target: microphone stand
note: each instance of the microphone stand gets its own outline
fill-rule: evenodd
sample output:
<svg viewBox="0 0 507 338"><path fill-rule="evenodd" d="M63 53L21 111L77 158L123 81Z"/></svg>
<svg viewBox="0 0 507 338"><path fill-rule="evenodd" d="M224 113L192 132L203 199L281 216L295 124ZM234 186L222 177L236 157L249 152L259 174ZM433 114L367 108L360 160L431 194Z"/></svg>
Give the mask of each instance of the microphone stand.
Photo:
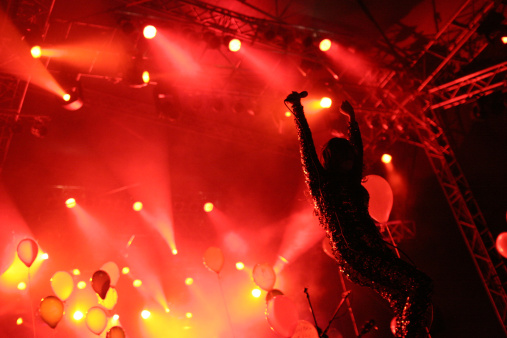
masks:
<svg viewBox="0 0 507 338"><path fill-rule="evenodd" d="M330 327L332 323L336 318L338 312L342 306L349 295L350 295L351 291L350 290L343 293L342 294L342 298L335 311L325 330L323 331L321 336L319 337L326 338L328 337L327 334L326 334Z"/></svg>
<svg viewBox="0 0 507 338"><path fill-rule="evenodd" d="M319 335L319 337L325 338L329 338L324 334L326 333L322 333L322 331L318 325L313 309L313 308L311 304L310 297L308 292L308 288L305 288L304 291L307 297L311 312L314 320L315 326Z"/></svg>

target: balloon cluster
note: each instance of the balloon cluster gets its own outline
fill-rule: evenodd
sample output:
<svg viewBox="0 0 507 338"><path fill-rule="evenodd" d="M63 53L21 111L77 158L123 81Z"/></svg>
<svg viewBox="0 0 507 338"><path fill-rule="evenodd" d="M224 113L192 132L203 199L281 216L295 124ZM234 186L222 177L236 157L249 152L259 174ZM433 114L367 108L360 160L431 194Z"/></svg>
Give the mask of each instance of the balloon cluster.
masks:
<svg viewBox="0 0 507 338"><path fill-rule="evenodd" d="M118 297L117 291L114 287L119 278L119 267L113 262L109 262L93 273L91 280L91 286L99 298L98 303L102 306L93 306L87 312L85 321L89 330L98 336L103 332L107 325L107 315L105 309L112 310L116 304ZM39 305L39 313L42 320L49 326L54 329L63 318L65 306L65 301L72 295L74 288L74 281L72 275L65 271L55 272L50 280L51 287L54 294L43 298ZM29 269L37 257L39 248L36 242L31 239L24 239L18 243L17 250L18 257ZM108 338L125 338L125 333L122 327L118 326L114 326L109 329L106 336Z"/></svg>

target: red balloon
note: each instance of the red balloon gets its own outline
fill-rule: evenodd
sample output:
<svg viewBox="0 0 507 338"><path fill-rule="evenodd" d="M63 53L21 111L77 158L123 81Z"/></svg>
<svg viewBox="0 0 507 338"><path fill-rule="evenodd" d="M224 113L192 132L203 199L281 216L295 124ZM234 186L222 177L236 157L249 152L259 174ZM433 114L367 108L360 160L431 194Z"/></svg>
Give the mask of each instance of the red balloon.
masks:
<svg viewBox="0 0 507 338"><path fill-rule="evenodd" d="M36 258L38 254L38 246L36 242L33 240L28 238L20 241L17 247L17 250L18 256L23 263L28 267L32 265Z"/></svg>
<svg viewBox="0 0 507 338"><path fill-rule="evenodd" d="M375 220L380 223L386 223L389 218L393 203L393 193L391 187L387 181L383 177L376 175L368 175L363 185L367 190L370 196L369 207L369 212L371 216Z"/></svg>
<svg viewBox="0 0 507 338"><path fill-rule="evenodd" d="M276 281L276 275L271 265L265 263L262 264L256 264L254 268L252 273L254 282L261 288L267 291L272 289Z"/></svg>
<svg viewBox="0 0 507 338"><path fill-rule="evenodd" d="M49 296L44 298L43 298L39 306L39 310L41 317L51 328L55 328L63 316L64 309L64 305L62 301L58 297L54 296Z"/></svg>
<svg viewBox="0 0 507 338"><path fill-rule="evenodd" d="M507 258L507 232L503 232L497 237L496 242L496 248L499 253L505 258Z"/></svg>
<svg viewBox="0 0 507 338"><path fill-rule="evenodd" d="M100 298L105 299L110 286L110 284L111 280L109 276L105 271L101 270L97 270L93 275L92 278L92 282L91 282L93 290L98 294Z"/></svg>
<svg viewBox="0 0 507 338"><path fill-rule="evenodd" d="M284 337L290 337L294 334L299 318L296 306L290 298L284 295L278 295L268 302L266 313L267 320L272 330Z"/></svg>
<svg viewBox="0 0 507 338"><path fill-rule="evenodd" d="M217 247L209 247L205 252L203 256L203 262L206 267L212 271L217 273L218 274L221 270L223 266L224 262L224 257L223 253L221 249Z"/></svg>

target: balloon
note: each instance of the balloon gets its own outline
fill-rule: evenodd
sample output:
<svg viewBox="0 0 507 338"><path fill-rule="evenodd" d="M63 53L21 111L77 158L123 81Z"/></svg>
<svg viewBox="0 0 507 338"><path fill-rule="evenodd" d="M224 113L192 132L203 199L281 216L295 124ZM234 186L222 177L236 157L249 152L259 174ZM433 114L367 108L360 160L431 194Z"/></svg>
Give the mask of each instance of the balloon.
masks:
<svg viewBox="0 0 507 338"><path fill-rule="evenodd" d="M32 265L36 258L38 254L38 246L36 242L33 240L28 238L20 241L17 247L17 250L18 256L23 263L28 267Z"/></svg>
<svg viewBox="0 0 507 338"><path fill-rule="evenodd" d="M496 240L496 248L499 253L505 258L507 258L507 232L502 232L504 233L499 234Z"/></svg>
<svg viewBox="0 0 507 338"><path fill-rule="evenodd" d="M257 264L255 265L252 273L254 282L261 288L268 291L272 289L275 283L276 279L276 275L273 269L269 264L264 263L262 264Z"/></svg>
<svg viewBox="0 0 507 338"><path fill-rule="evenodd" d="M51 282L51 286L53 290L57 297L64 301L70 296L73 290L74 285L72 276L68 272L62 271L57 271L52 277L50 281Z"/></svg>
<svg viewBox="0 0 507 338"><path fill-rule="evenodd" d="M393 334L394 336L396 333L396 325L397 317L395 317L397 316L393 317L390 323L390 327L391 331Z"/></svg>
<svg viewBox="0 0 507 338"><path fill-rule="evenodd" d="M107 324L107 320L105 311L102 308L98 307L93 307L88 310L86 317L86 324L90 331L97 335L100 335L105 328Z"/></svg>
<svg viewBox="0 0 507 338"><path fill-rule="evenodd" d="M112 287L111 286L107 292L105 299L101 300L99 298L99 303L107 309L112 310L116 304L118 299L118 294L116 289Z"/></svg>
<svg viewBox="0 0 507 338"><path fill-rule="evenodd" d="M376 175L368 175L363 185L367 190L370 196L369 207L369 212L371 216L375 220L380 223L386 223L389 218L393 203L393 193L391 188L389 184L385 179L380 176Z"/></svg>
<svg viewBox="0 0 507 338"><path fill-rule="evenodd" d="M295 305L292 300L288 297L284 295L279 295L274 297L268 304L266 312L266 317L269 324L272 330L284 337L291 337L295 331L299 318L299 316Z"/></svg>
<svg viewBox="0 0 507 338"><path fill-rule="evenodd" d="M106 335L106 338L125 338L125 333L122 327L118 326L115 326L110 329L109 330Z"/></svg>
<svg viewBox="0 0 507 338"><path fill-rule="evenodd" d="M277 289L273 289L269 291L268 292L266 296L266 300L267 304L273 297L280 295L283 295L283 292Z"/></svg>
<svg viewBox="0 0 507 338"><path fill-rule="evenodd" d="M40 314L43 321L47 323L51 328L55 328L63 316L64 309L64 305L62 301L58 297L54 296L48 296L43 298L40 304L39 309Z"/></svg>
<svg viewBox="0 0 507 338"><path fill-rule="evenodd" d="M330 241L330 239L326 237L325 236L322 242L323 251L330 257L333 259L336 259L333 253L333 250Z"/></svg>
<svg viewBox="0 0 507 338"><path fill-rule="evenodd" d="M221 270L223 266L224 262L224 258L223 253L221 249L216 247L209 247L205 252L203 257L203 261L206 267L212 271L219 273Z"/></svg>
<svg viewBox="0 0 507 338"><path fill-rule="evenodd" d="M106 297L108 290L110 286L110 281L111 281L109 276L105 271L101 270L98 270L93 274L91 283L92 285L93 290L103 299Z"/></svg>
<svg viewBox="0 0 507 338"><path fill-rule="evenodd" d="M110 284L111 286L115 286L120 276L120 271L116 263L112 262L107 262L99 269L103 271L104 271L109 275L111 280Z"/></svg>
<svg viewBox="0 0 507 338"><path fill-rule="evenodd" d="M298 320L296 328L294 334L293 333L292 338L319 338L319 334L317 330L314 325L309 322L305 320Z"/></svg>

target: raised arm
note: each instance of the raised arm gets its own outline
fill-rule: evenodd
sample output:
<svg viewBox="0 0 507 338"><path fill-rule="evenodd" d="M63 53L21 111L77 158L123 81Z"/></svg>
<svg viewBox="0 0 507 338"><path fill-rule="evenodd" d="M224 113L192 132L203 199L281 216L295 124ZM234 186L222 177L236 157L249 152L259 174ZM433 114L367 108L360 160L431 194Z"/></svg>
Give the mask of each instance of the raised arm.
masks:
<svg viewBox="0 0 507 338"><path fill-rule="evenodd" d="M289 95L285 101L292 103L293 112L299 140L301 159L306 182L311 192L312 196L317 196L324 170L319 160L315 147L311 131L305 116L303 107L298 96L293 94Z"/></svg>
<svg viewBox="0 0 507 338"><path fill-rule="evenodd" d="M360 181L362 179L363 161L363 145L361 135L358 124L355 117L355 112L351 104L347 101L343 101L340 109L341 113L349 117L349 136L349 141L352 145L356 153L357 157L356 167L354 169L357 175L357 177Z"/></svg>

